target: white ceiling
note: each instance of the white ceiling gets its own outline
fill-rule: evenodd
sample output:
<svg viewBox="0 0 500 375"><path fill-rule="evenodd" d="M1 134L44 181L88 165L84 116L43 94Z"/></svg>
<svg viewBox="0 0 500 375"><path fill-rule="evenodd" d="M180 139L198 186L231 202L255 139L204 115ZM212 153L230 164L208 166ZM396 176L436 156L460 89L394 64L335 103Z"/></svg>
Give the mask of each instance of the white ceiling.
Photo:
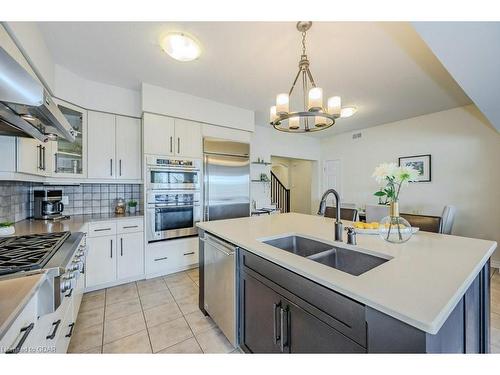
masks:
<svg viewBox="0 0 500 375"><path fill-rule="evenodd" d="M294 22L196 22L178 23L120 22L88 23L80 22L62 23L38 23L55 62L88 79L136 90L144 82L256 111L257 125L267 125L269 106L274 105L275 94L288 91L296 72L300 51L300 34L296 31ZM468 104L470 100L447 72L409 23L335 22L315 22L308 35L307 44L312 73L318 86L322 87L326 96L341 95L344 105L355 105L360 110L353 118L339 120L334 128L316 134L321 136L368 127ZM158 42L161 35L169 31L183 31L194 35L202 44L202 56L194 62L184 63L173 60L162 51Z"/></svg>

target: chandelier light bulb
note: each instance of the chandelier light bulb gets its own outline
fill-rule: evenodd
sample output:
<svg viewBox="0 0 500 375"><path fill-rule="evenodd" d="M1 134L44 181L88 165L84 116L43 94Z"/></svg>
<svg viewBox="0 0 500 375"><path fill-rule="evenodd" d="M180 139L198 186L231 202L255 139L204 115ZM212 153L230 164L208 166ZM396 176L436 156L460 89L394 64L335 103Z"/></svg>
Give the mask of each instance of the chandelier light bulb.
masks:
<svg viewBox="0 0 500 375"><path fill-rule="evenodd" d="M334 116L339 117L340 117L341 113L341 97L339 96L333 96L328 99L327 109L328 113Z"/></svg>
<svg viewBox="0 0 500 375"><path fill-rule="evenodd" d="M298 117L291 117L288 122L289 128L293 130L301 128L300 127L300 118Z"/></svg>
<svg viewBox="0 0 500 375"><path fill-rule="evenodd" d="M323 106L323 92L322 88L316 87L314 87L309 90L308 99L308 110L311 111L317 111L322 110Z"/></svg>
<svg viewBox="0 0 500 375"><path fill-rule="evenodd" d="M278 118L277 113L276 106L272 106L271 108L270 106L270 122L274 122Z"/></svg>
<svg viewBox="0 0 500 375"><path fill-rule="evenodd" d="M283 114L287 114L289 111L289 95L285 93L282 93L277 95L276 100L276 111L278 115Z"/></svg>

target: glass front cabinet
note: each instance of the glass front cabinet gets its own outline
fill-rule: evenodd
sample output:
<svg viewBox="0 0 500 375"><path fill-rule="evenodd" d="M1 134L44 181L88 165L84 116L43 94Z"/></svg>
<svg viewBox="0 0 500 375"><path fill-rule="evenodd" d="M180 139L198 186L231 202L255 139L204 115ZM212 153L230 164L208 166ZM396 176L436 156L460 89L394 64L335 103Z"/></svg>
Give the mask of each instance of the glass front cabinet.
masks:
<svg viewBox="0 0 500 375"><path fill-rule="evenodd" d="M76 139L74 143L69 142L64 139L59 139L53 144L54 164L53 175L61 177L78 177L76 178L86 177L86 157L87 147L86 143L87 139L87 111L75 105L59 100L55 100L59 108L70 124L76 130Z"/></svg>

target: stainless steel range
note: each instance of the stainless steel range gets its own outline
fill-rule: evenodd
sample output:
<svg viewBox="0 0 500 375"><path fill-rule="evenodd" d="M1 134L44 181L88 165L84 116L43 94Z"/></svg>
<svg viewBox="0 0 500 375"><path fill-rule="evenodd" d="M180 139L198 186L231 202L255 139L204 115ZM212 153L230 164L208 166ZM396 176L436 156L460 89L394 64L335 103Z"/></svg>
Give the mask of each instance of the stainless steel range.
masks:
<svg viewBox="0 0 500 375"><path fill-rule="evenodd" d="M76 287L80 284L81 288L77 293L83 293L83 286L79 279L83 276L86 251L85 233L58 232L9 237L0 239L0 276L5 277L20 276L24 273L34 272L44 269L53 284L53 298L50 302L52 310L56 310L66 296L71 297Z"/></svg>

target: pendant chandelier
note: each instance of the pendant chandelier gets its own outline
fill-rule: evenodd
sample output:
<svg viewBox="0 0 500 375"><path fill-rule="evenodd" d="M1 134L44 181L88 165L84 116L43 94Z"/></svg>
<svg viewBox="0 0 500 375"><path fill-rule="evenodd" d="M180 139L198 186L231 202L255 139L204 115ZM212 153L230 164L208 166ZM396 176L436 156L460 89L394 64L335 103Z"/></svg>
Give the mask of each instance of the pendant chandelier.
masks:
<svg viewBox="0 0 500 375"><path fill-rule="evenodd" d="M299 64L299 69L288 93L282 93L277 95L276 102L276 106L272 106L270 110L270 123L275 129L286 132L300 133L317 131L326 129L335 124L335 120L341 116L341 98L337 96L330 97L327 101L327 107L323 106L323 88L317 87L309 68L309 62L306 52L306 32L310 29L312 22L301 21L296 24L297 29L302 35L302 52ZM303 111L290 111L290 98L297 83L301 77L303 96Z"/></svg>

